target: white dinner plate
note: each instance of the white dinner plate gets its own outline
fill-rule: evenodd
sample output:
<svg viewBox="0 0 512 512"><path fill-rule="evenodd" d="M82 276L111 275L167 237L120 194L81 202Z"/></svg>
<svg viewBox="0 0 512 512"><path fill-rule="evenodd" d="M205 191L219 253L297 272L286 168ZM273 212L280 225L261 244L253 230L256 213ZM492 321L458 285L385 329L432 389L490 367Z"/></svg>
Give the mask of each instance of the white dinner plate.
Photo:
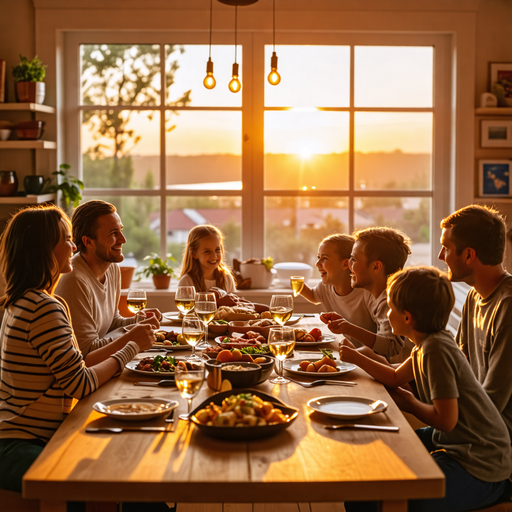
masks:
<svg viewBox="0 0 512 512"><path fill-rule="evenodd" d="M385 411L389 405L383 401L379 401L377 407L371 407L377 401L372 398L349 396L326 396L312 399L306 404L317 412L324 414L333 418L345 420L355 419Z"/></svg>
<svg viewBox="0 0 512 512"><path fill-rule="evenodd" d="M180 317L178 312L172 312L168 313L163 313L163 318L175 324L180 325L182 324L183 318L184 317Z"/></svg>
<svg viewBox="0 0 512 512"><path fill-rule="evenodd" d="M336 341L336 337L332 334L322 334L322 336L320 340L319 341L305 342L296 341L295 343L296 347L307 346L322 346L330 344L335 341Z"/></svg>
<svg viewBox="0 0 512 512"><path fill-rule="evenodd" d="M300 369L300 363L304 361L314 361L319 359L324 356L320 354L319 357L313 358L307 358L295 359L284 361L283 365L284 369L291 373L303 376L314 377L320 379L326 379L335 378L342 374L349 372L357 368L357 366L353 364L345 362L336 361L337 372L324 372L320 373L316 372L307 372Z"/></svg>
<svg viewBox="0 0 512 512"><path fill-rule="evenodd" d="M191 350L192 347L186 343L178 345L174 345L162 343L157 341L153 344L153 348L159 348L177 350ZM181 328L174 328L162 326L158 329L154 329L154 331L165 331L167 332L172 331L176 332L181 331ZM124 326L124 330L128 332L137 324L130 324L132 325Z"/></svg>
<svg viewBox="0 0 512 512"><path fill-rule="evenodd" d="M174 379L174 372L162 372L150 371L152 372L136 369L136 367L142 359L134 359L126 364L125 368L126 368L134 372L148 377L155 376L160 378L169 379ZM153 356L145 356L148 357L155 357ZM180 360L179 357L175 359ZM181 360L185 360L182 357Z"/></svg>
<svg viewBox="0 0 512 512"><path fill-rule="evenodd" d="M125 398L123 399L115 399L97 402L93 405L93 409L108 416L121 420L134 421L151 419L163 415L168 414L170 411L178 406L178 402L173 400L169 400L161 398ZM154 408L155 406L157 410L126 413L120 413L115 410L115 406L120 405L121 404L142 404L143 408L147 403L147 407Z"/></svg>

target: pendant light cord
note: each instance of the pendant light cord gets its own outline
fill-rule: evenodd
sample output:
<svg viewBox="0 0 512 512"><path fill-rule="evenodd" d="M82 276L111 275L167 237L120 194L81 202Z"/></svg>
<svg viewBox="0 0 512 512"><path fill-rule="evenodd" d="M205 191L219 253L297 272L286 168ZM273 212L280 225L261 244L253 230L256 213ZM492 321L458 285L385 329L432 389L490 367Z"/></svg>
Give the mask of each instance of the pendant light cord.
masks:
<svg viewBox="0 0 512 512"><path fill-rule="evenodd" d="M237 5L235 5L235 64L237 61Z"/></svg>
<svg viewBox="0 0 512 512"><path fill-rule="evenodd" d="M212 4L213 0L210 0L210 28L209 47L209 58L211 61L211 54L212 36Z"/></svg>
<svg viewBox="0 0 512 512"><path fill-rule="evenodd" d="M273 52L275 52L275 0L273 0Z"/></svg>

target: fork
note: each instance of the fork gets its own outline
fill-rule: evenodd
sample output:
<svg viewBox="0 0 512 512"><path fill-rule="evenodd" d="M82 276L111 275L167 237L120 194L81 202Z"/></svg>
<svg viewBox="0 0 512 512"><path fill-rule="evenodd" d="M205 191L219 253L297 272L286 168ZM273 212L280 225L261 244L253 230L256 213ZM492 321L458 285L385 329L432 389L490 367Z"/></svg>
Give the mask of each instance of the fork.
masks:
<svg viewBox="0 0 512 512"><path fill-rule="evenodd" d="M306 388L316 387L322 385L329 385L350 386L354 386L358 384L350 381L338 381L322 380L318 380L308 383L301 382L288 377L289 380L293 382Z"/></svg>
<svg viewBox="0 0 512 512"><path fill-rule="evenodd" d="M175 409L172 409L169 416L165 421L167 423L174 423L174 413Z"/></svg>

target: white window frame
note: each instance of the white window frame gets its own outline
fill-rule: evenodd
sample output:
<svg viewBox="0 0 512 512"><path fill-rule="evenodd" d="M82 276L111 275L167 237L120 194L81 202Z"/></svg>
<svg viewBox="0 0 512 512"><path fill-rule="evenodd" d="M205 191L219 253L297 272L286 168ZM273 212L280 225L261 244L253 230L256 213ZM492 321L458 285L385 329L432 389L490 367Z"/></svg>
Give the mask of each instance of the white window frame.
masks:
<svg viewBox="0 0 512 512"><path fill-rule="evenodd" d="M451 113L452 83L452 40L449 34L417 34L313 32L285 33L279 36L279 45L351 45L351 106L344 108L323 108L318 110L349 112L350 119L349 162L349 190L323 190L303 192L299 190L264 190L264 111L286 110L286 107L264 107L264 86L268 65L265 59L265 45L272 44L271 33L246 31L238 35L238 43L242 45L242 107L177 107L176 110L228 110L242 111L242 190L166 190L166 177L164 112L167 108L163 104L151 110L161 111L160 190L116 189L87 189L84 194L85 199L97 196L153 196L160 199L161 253L166 253L167 211L166 199L170 196L240 196L242 200L242 258L264 257L265 215L265 198L271 196L301 197L306 196L343 197L349 200L349 231L353 231L353 216L355 199L359 197L427 197L431 199L431 245L432 263L435 263L439 249L440 227L433 219L441 219L450 208L450 190L452 186L452 163L453 141ZM400 190L364 191L354 188L354 114L362 111L383 112L433 112L432 190ZM432 108L354 108L353 58L354 45L415 46L434 46L434 95ZM204 44L203 33L171 31L146 32L134 31L77 31L64 33L64 62L66 93L64 97L66 130L65 151L69 163L82 174L80 143L81 118L80 111L91 107L81 107L79 101L80 45L97 43L114 44L160 44L163 53L165 44ZM232 34L219 33L215 38L214 44L233 44Z"/></svg>

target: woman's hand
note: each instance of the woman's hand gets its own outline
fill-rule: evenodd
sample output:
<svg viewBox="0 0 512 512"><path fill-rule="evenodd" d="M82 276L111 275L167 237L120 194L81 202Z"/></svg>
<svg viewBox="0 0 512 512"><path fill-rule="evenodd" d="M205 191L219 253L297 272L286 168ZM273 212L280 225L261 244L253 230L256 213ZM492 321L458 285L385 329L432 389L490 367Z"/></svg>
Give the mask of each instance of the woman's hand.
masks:
<svg viewBox="0 0 512 512"><path fill-rule="evenodd" d="M152 316L151 315L147 315L147 313L153 313L153 314L157 319L160 323L161 322L163 317L162 314L159 309L155 308L148 308L144 310L144 313L146 313L146 317L148 318Z"/></svg>
<svg viewBox="0 0 512 512"><path fill-rule="evenodd" d="M138 325L148 325L152 327L150 328L156 328L157 330L160 326L160 323L158 317L157 319L156 315L152 315L152 316L146 318L138 323Z"/></svg>
<svg viewBox="0 0 512 512"><path fill-rule="evenodd" d="M155 335L153 331L152 325L147 323L146 324L140 323L135 325L129 332L130 336L130 340L136 342L141 352L147 350L151 348L156 339ZM152 317L146 320L150 320Z"/></svg>

